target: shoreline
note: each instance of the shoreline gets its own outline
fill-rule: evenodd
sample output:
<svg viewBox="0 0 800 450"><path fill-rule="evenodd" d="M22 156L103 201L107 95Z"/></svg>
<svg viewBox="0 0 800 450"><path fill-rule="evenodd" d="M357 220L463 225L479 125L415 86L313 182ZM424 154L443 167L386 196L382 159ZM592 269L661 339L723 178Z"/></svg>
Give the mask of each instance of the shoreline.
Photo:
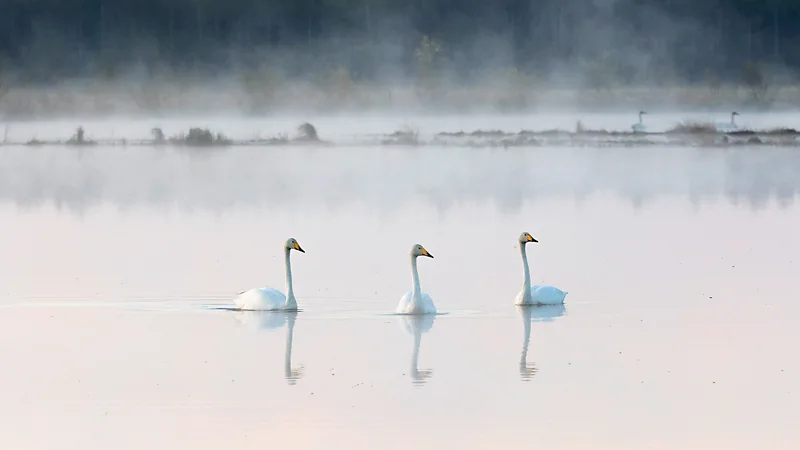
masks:
<svg viewBox="0 0 800 450"><path fill-rule="evenodd" d="M314 147L422 147L427 146L469 148L525 148L550 146L573 147L634 147L679 146L702 147L761 146L800 148L800 131L792 129L754 130L744 129L728 132L719 131L703 126L680 127L664 132L631 132L596 130L569 131L562 129L510 132L500 130L448 131L437 132L428 139L422 139L416 131L409 130L373 135L360 135L348 142L335 142L318 137L314 126L307 123L300 126L303 131L291 138L286 134L267 138L231 139L221 132L200 128L190 128L189 132L166 137L159 127L152 130L153 139L130 139L122 137L100 138L87 138L83 127L78 127L70 139L31 139L26 141L0 140L0 148L58 146L83 148L102 147L143 147L176 148L283 147L293 146Z"/></svg>

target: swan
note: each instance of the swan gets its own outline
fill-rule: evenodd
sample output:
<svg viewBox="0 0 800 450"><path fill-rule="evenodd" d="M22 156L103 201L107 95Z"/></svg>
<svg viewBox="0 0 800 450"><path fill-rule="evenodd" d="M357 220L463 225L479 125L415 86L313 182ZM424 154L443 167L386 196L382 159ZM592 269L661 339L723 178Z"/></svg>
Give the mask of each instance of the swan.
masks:
<svg viewBox="0 0 800 450"><path fill-rule="evenodd" d="M396 310L396 314L436 314L437 310L431 298L428 294L421 291L418 271L417 268L417 257L422 256L434 258L421 244L415 244L412 248L410 253L413 287L411 292L407 292L401 299Z"/></svg>
<svg viewBox="0 0 800 450"><path fill-rule="evenodd" d="M285 242L284 249L284 253L286 276L286 283L287 295L273 288L267 287L259 288L255 288L239 293L233 301L239 310L276 310L297 311L297 304L293 289L290 259L290 251L295 250L305 254L305 252L294 238L290 238Z"/></svg>
<svg viewBox="0 0 800 450"><path fill-rule="evenodd" d="M735 111L731 113L731 121L728 123L717 123L716 127L718 132L730 132L737 131L738 127L735 122L735 116L741 115Z"/></svg>
<svg viewBox="0 0 800 450"><path fill-rule="evenodd" d="M645 115L648 113L645 111L640 111L639 114L639 122L632 125L631 127L634 133L639 133L646 132L646 127L643 123L643 115Z"/></svg>
<svg viewBox="0 0 800 450"><path fill-rule="evenodd" d="M524 282L523 287L517 296L515 302L516 305L536 305L563 304L566 296L568 293L552 286L530 285L530 279L529 266L526 251L526 244L529 242L539 243L529 233L523 232L519 238L520 250L523 263L524 275Z"/></svg>
<svg viewBox="0 0 800 450"><path fill-rule="evenodd" d="M429 315L409 315L399 316L402 326L405 331L413 336L414 340L414 346L411 359L410 372L412 383L417 386L425 384L429 378L433 377L433 370L427 369L419 370L418 365L419 353L422 334L427 333L432 329L436 316L428 314Z"/></svg>

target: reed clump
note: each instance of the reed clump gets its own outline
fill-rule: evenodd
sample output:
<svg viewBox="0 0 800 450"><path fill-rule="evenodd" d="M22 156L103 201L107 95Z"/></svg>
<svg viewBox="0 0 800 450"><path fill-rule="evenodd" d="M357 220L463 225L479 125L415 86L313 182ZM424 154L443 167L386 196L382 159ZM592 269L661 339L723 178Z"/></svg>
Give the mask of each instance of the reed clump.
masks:
<svg viewBox="0 0 800 450"><path fill-rule="evenodd" d="M174 144L181 145L201 147L208 146L222 146L232 144L232 141L226 137L221 133L213 133L207 128L191 127L187 133L182 133L170 139L170 142Z"/></svg>
<svg viewBox="0 0 800 450"><path fill-rule="evenodd" d="M717 134L717 127L712 123L695 121L685 121L678 124L667 131L670 134Z"/></svg>
<svg viewBox="0 0 800 450"><path fill-rule="evenodd" d="M151 130L151 134L153 137L153 142L156 144L161 145L167 142L167 140L163 131L160 127L155 127Z"/></svg>
<svg viewBox="0 0 800 450"><path fill-rule="evenodd" d="M85 136L85 131L83 127L79 126L73 135L66 142L67 145L77 145L81 146L88 145L93 145L97 142L87 139Z"/></svg>
<svg viewBox="0 0 800 450"><path fill-rule="evenodd" d="M414 146L420 143L418 131L406 127L405 129L396 131L385 136L387 137L381 141L382 145L410 145Z"/></svg>
<svg viewBox="0 0 800 450"><path fill-rule="evenodd" d="M317 142L320 140L316 129L312 124L306 122L297 127L297 136L294 140L301 141L306 141Z"/></svg>

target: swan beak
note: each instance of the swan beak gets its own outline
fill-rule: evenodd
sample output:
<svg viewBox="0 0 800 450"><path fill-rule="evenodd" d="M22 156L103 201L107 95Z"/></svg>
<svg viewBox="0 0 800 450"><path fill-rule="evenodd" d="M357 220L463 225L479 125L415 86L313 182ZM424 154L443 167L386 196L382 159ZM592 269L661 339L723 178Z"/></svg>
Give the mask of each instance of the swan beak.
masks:
<svg viewBox="0 0 800 450"><path fill-rule="evenodd" d="M421 249L421 254L424 256L432 258L434 258L432 254L431 254L424 248Z"/></svg>
<svg viewBox="0 0 800 450"><path fill-rule="evenodd" d="M297 242L295 242L294 245L294 249L300 252L305 253L305 251L301 248Z"/></svg>
<svg viewBox="0 0 800 450"><path fill-rule="evenodd" d="M526 238L528 242L531 242L538 243L538 241L530 235L527 235Z"/></svg>

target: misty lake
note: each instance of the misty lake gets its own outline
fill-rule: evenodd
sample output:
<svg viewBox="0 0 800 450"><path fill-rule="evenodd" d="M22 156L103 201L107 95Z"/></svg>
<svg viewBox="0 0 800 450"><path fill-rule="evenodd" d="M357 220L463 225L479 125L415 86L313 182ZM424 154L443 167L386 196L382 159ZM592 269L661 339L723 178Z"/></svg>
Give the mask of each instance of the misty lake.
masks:
<svg viewBox="0 0 800 450"><path fill-rule="evenodd" d="M615 148L271 147L203 149L98 146L89 148L0 146L0 386L0 444L7 449L500 449L795 449L800 443L799 293L800 245L800 151L790 148ZM307 253L291 255L300 313L229 312L234 294L260 285L284 289L282 244L294 236ZM540 241L528 246L533 281L569 290L564 307L521 308L512 303L523 282L517 237L524 230ZM417 319L392 315L399 299L412 286L407 252L418 242L436 256L418 263L422 285L443 315ZM67 135L75 124L15 125L10 132L18 136ZM319 127L340 138L356 132L336 127L343 119ZM228 132L245 136L255 132L240 124ZM146 134L148 125L141 122L135 133ZM449 130L471 125L450 123Z"/></svg>

